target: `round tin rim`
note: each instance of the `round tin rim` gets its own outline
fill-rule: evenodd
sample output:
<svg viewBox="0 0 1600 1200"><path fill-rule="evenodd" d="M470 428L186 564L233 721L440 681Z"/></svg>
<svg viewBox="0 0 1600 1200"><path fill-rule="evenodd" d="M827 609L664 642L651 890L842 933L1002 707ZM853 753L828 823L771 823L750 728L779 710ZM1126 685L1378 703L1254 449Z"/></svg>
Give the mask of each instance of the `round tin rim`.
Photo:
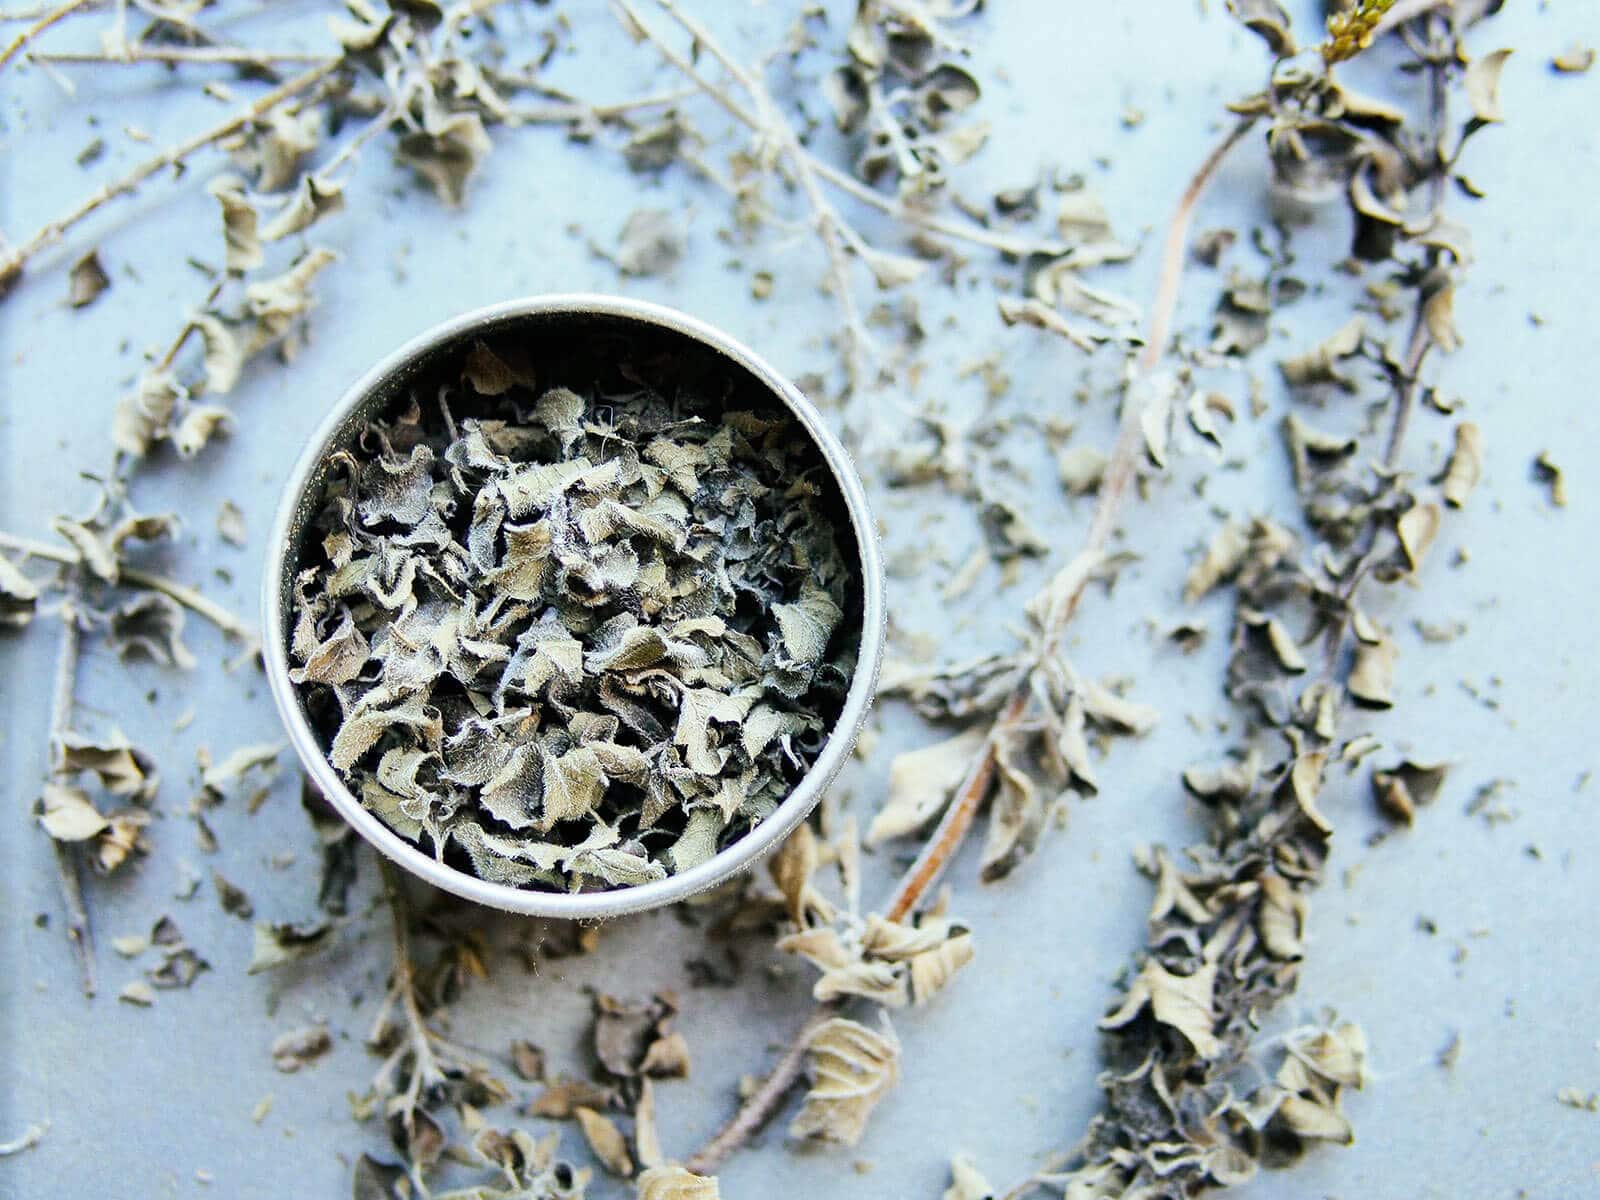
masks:
<svg viewBox="0 0 1600 1200"><path fill-rule="evenodd" d="M553 294L503 302L472 311L426 330L385 357L352 385L321 421L289 476L273 524L262 594L265 668L271 693L294 749L315 785L349 824L383 854L415 876L462 898L510 912L546 917L596 919L643 911L680 901L715 886L760 862L812 811L844 763L869 712L885 643L884 583L878 540L863 486L847 451L827 428L819 412L790 381L749 348L718 329L677 310L644 301L599 294ZM312 730L289 677L287 615L293 566L288 559L305 497L330 449L365 405L389 400L386 383L441 348L468 335L531 318L587 315L639 322L685 336L720 353L755 378L794 414L818 447L841 492L856 539L863 598L861 643L855 673L842 709L815 763L777 809L751 831L700 865L662 880L605 891L574 894L527 890L489 882L438 861L394 832L360 803L334 771Z"/></svg>

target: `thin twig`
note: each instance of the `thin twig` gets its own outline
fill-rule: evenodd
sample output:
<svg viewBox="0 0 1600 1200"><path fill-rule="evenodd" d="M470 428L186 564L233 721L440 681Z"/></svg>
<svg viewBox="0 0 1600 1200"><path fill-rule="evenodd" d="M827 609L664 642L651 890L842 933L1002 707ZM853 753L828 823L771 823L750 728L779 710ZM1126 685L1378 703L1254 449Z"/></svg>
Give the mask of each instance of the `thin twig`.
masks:
<svg viewBox="0 0 1600 1200"><path fill-rule="evenodd" d="M411 96L408 91L403 101L398 99L387 105L353 136L315 173L319 176L329 177L346 162L352 160L369 141L391 127L409 105Z"/></svg>
<svg viewBox="0 0 1600 1200"><path fill-rule="evenodd" d="M1027 708L1029 693L1025 688L1019 688L996 719L984 744L934 831L925 842L916 859L903 876L885 913L890 921L900 921L910 914L941 876L963 841L993 783L999 739L1020 722Z"/></svg>
<svg viewBox="0 0 1600 1200"><path fill-rule="evenodd" d="M588 104L574 98L542 106L519 107L514 106L509 109L510 116L515 122L527 124L572 124L588 119L595 119L602 122L611 121L644 110L671 106L700 93L698 86L689 86L643 96L634 99L602 104Z"/></svg>
<svg viewBox="0 0 1600 1200"><path fill-rule="evenodd" d="M36 4L28 7L0 11L0 23L33 22L55 10L58 5L48 4ZM98 5L101 0L91 0L92 4Z"/></svg>
<svg viewBox="0 0 1600 1200"><path fill-rule="evenodd" d="M1423 367L1434 340L1427 323L1426 296L1419 290L1405 352L1399 364L1392 368L1393 387L1389 429L1385 443L1383 492L1395 486ZM1423 53L1428 72L1430 138L1437 145L1448 123L1448 94L1444 59L1436 46ZM1349 620L1342 613L1332 619L1324 636L1321 682L1331 684L1336 680ZM1377 538L1369 532L1350 572L1338 594L1349 604L1373 565ZM1428 219L1433 220L1440 216L1447 196L1448 171L1437 171L1428 181ZM1443 253L1435 247L1425 252L1428 271L1436 267ZM1430 23L1430 35L1436 32L1437 21Z"/></svg>
<svg viewBox="0 0 1600 1200"><path fill-rule="evenodd" d="M76 570L61 608L61 639L53 685L49 736L52 776L64 775L66 737L72 726L77 671L81 645L77 606L79 584ZM67 917L67 934L78 962L85 996L93 996L96 990L92 930L79 879L79 863L75 847L51 837L57 871L58 883Z"/></svg>
<svg viewBox="0 0 1600 1200"><path fill-rule="evenodd" d="M254 646L258 640L256 631L250 624L189 586L162 575L132 567L121 567L118 578L120 583L138 589L162 593L209 622L224 633ZM0 549L67 565L77 565L81 560L70 550L0 531Z"/></svg>
<svg viewBox="0 0 1600 1200"><path fill-rule="evenodd" d="M229 135L266 114L280 103L312 87L334 71L344 60L334 59L321 64L281 84L222 122L166 150L141 164L123 178L102 187L62 216L48 223L0 262L0 296L34 256L60 239L69 229L113 199L129 194L156 172L183 162L189 155Z"/></svg>
<svg viewBox="0 0 1600 1200"><path fill-rule="evenodd" d="M900 222L949 239L963 241L1014 257L1024 257L1030 254L1061 255L1069 250L1064 243L1034 240L993 231L978 225L945 219L905 204L879 192L807 151L802 150L811 168L823 180Z"/></svg>
<svg viewBox="0 0 1600 1200"><path fill-rule="evenodd" d="M120 572L120 581L129 586L166 595L180 605L206 620L224 633L245 643L252 648L258 644L258 635L253 626L191 587L164 576L136 568L124 567Z"/></svg>
<svg viewBox="0 0 1600 1200"><path fill-rule="evenodd" d="M337 56L299 51L265 51L233 46L168 46L131 44L120 50L109 52L56 52L30 51L26 56L29 61L54 65L233 64L261 67L291 64L322 64L338 62Z"/></svg>
<svg viewBox="0 0 1600 1200"><path fill-rule="evenodd" d="M697 1175L711 1175L733 1153L744 1145L770 1121L801 1075L806 1052L818 1029L836 1013L835 1005L823 1004L813 1010L794 1039L754 1093L749 1097L729 1121L699 1150L685 1164L687 1170Z"/></svg>
<svg viewBox="0 0 1600 1200"><path fill-rule="evenodd" d="M735 119L772 143L780 159L787 160L790 174L810 207L813 227L823 246L828 263L827 284L840 308L845 337L844 353L847 383L853 392L861 383L873 341L860 312L849 278L849 247L864 244L821 191L812 160L772 98L763 81L736 61L702 23L669 0L657 0L659 7L692 37L697 45L712 56L735 83L745 91L756 110L752 112L709 79L644 21L631 0L614 0L633 28L652 43L664 59L693 81Z"/></svg>
<svg viewBox="0 0 1600 1200"><path fill-rule="evenodd" d="M85 7L95 0L65 0L65 2L46 12L14 39L0 55L0 70L35 37L74 12Z"/></svg>
<svg viewBox="0 0 1600 1200"><path fill-rule="evenodd" d="M1390 430L1385 448L1384 463L1391 478L1399 462L1411 414L1415 406L1415 395L1421 371L1434 339L1427 323L1426 298L1420 292L1406 352L1399 368ZM1428 63L1430 129L1433 142L1437 145L1448 122L1448 96L1444 68L1437 47L1430 47ZM1437 217L1444 207L1449 171L1435 171L1428 183L1428 210L1431 217ZM1438 265L1442 251L1430 247L1425 258L1430 270Z"/></svg>

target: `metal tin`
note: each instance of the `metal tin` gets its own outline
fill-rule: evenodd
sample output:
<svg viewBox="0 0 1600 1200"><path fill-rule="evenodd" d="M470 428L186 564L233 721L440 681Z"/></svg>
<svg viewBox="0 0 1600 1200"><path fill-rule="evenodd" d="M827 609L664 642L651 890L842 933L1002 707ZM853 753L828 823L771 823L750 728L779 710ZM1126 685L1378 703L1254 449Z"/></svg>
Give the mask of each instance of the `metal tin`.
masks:
<svg viewBox="0 0 1600 1200"><path fill-rule="evenodd" d="M812 811L850 753L872 702L885 640L883 574L876 530L861 481L845 449L826 427L818 411L793 384L752 351L704 322L663 306L607 295L569 294L509 301L465 314L417 336L365 373L325 416L290 475L272 529L263 586L264 663L271 692L291 742L310 778L348 823L382 853L415 876L463 898L518 914L594 920L645 910L679 901L719 884L763 860ZM815 441L840 490L855 537L861 573L863 627L855 676L835 725L811 769L771 816L706 862L664 880L607 891L573 894L527 890L489 882L444 864L399 836L360 803L328 762L290 680L287 649L292 583L305 521L311 516L329 453L345 444L365 415L386 404L421 365L456 341L527 323L562 321L580 325L586 317L653 327L715 351L767 388Z"/></svg>

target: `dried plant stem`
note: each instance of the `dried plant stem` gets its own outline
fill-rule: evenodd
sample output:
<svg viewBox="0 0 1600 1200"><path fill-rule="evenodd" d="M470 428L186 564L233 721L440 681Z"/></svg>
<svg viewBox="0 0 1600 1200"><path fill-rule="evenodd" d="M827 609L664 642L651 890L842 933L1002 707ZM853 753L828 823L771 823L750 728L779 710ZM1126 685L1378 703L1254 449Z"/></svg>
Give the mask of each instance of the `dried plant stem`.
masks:
<svg viewBox="0 0 1600 1200"><path fill-rule="evenodd" d="M646 24L631 0L614 0L633 28L652 43L664 59L694 82L736 120L770 143L788 167L789 174L805 199L811 213L811 223L822 244L827 260L827 286L840 308L845 342L843 347L847 382L852 392L862 382L872 341L849 282L849 254L866 248L863 240L844 220L820 188L814 160L803 148L788 121L783 117L764 82L733 58L702 23L669 0L657 0L659 7L692 37L697 45L713 57L756 106L752 113L704 74Z"/></svg>
<svg viewBox="0 0 1600 1200"><path fill-rule="evenodd" d="M75 573L61 608L61 639L53 686L49 737L52 775L60 775L65 761L65 739L71 727L75 702L75 689L81 641L77 607L79 586ZM79 965L84 996L93 996L96 990L91 926L79 879L79 864L75 846L51 838L59 886L67 919L67 935Z"/></svg>
<svg viewBox="0 0 1600 1200"><path fill-rule="evenodd" d="M1105 552L1142 452L1145 393L1141 386L1162 361L1176 304L1186 255L1188 231L1194 207L1220 164L1255 121L1248 116L1237 121L1204 160L1184 190L1168 228L1145 342L1134 364L1115 440L1078 562L1091 562ZM885 915L897 921L911 913L940 877L963 842L992 786L997 746L1025 721L1032 692L1024 681L998 715L977 758L923 849L901 880ZM1093 572L1080 569L1074 589L1055 606L1040 640L1040 656L1053 654L1062 632L1074 615Z"/></svg>
<svg viewBox="0 0 1600 1200"><path fill-rule="evenodd" d="M125 567L120 572L120 581L131 587L163 594L212 624L222 632L253 647L257 644L258 638L254 627L189 586L161 575L135 568Z"/></svg>
<svg viewBox="0 0 1600 1200"><path fill-rule="evenodd" d="M800 1079L807 1050L818 1029L836 1013L835 1005L823 1004L816 1007L809 1015L798 1033L760 1085L716 1134L684 1164L688 1170L699 1175L712 1175L729 1156L743 1146L771 1120L789 1092Z"/></svg>
<svg viewBox="0 0 1600 1200"><path fill-rule="evenodd" d="M68 230L112 200L135 191L140 184L160 170L180 164L192 154L260 118L284 101L312 87L333 72L343 60L334 58L282 83L222 122L166 150L141 164L123 178L102 187L62 216L48 223L0 262L0 296L33 257L60 239Z"/></svg>
<svg viewBox="0 0 1600 1200"><path fill-rule="evenodd" d="M1426 296L1419 290L1407 345L1401 361L1392 368L1393 380L1390 420L1383 459L1387 488L1399 477L1399 469L1423 367L1434 340L1426 318ZM1429 137L1436 146L1448 123L1448 100L1444 61L1438 51L1431 51L1426 59L1429 88ZM1324 636L1321 681L1330 685L1336 680L1348 622L1344 616L1333 619ZM1339 591L1345 602L1352 601L1372 564L1376 540L1369 536L1353 569ZM1428 182L1428 220L1441 217L1447 194L1448 172L1438 172ZM1441 251L1431 248L1426 256L1430 268L1437 265ZM1427 15L1426 7L1417 15Z"/></svg>
<svg viewBox="0 0 1600 1200"><path fill-rule="evenodd" d="M1025 688L1014 693L996 720L983 746L935 829L898 885L885 914L890 921L900 921L910 914L943 872L963 841L992 785L996 766L995 755L999 738L1021 722L1027 707L1029 693Z"/></svg>
<svg viewBox="0 0 1600 1200"><path fill-rule="evenodd" d="M1419 293L1407 347L1395 381L1394 409L1385 449L1384 462L1391 475L1398 466L1411 414L1415 407L1415 395L1421 371L1434 339L1427 324L1426 298ZM1448 95L1443 63L1438 53L1430 53L1428 64L1430 137L1437 146L1448 121ZM1448 172L1437 172L1429 181L1428 211L1431 219L1443 213ZM1437 265L1441 251L1431 249L1427 257L1430 268Z"/></svg>
<svg viewBox="0 0 1600 1200"><path fill-rule="evenodd" d="M65 2L44 13L13 40L0 55L0 68L2 68L34 38L64 18L96 1L94 0L65 0Z"/></svg>
<svg viewBox="0 0 1600 1200"><path fill-rule="evenodd" d="M511 116L515 122L527 124L569 124L591 118L601 121L610 121L652 108L667 107L700 93L699 87L690 86L642 96L635 99L603 104L588 104L575 99L564 99L557 103L537 107L511 108Z"/></svg>
<svg viewBox="0 0 1600 1200"><path fill-rule="evenodd" d="M410 908L403 891L404 885L393 865L385 858L379 856L380 870L384 881L385 897L391 911L393 938L393 962L389 1001L398 1003L406 1022L407 1038L396 1054L402 1056L408 1053L413 1056L412 1070L403 1095L403 1113L408 1132L412 1124L412 1116L424 1090L443 1080L444 1075L433 1049L433 1034L426 1024L416 998L415 970L410 950Z"/></svg>
<svg viewBox="0 0 1600 1200"><path fill-rule="evenodd" d="M155 369L160 372L169 369L194 331L198 326L191 316L185 322L179 333L156 364ZM202 309L213 303L222 291L223 282L219 281L212 286L201 306Z"/></svg>
<svg viewBox="0 0 1600 1200"><path fill-rule="evenodd" d="M261 67L292 64L321 64L338 62L337 56L297 51L269 51L230 46L148 46L131 44L111 52L53 52L31 51L25 56L31 61L54 65L233 64Z"/></svg>
<svg viewBox="0 0 1600 1200"><path fill-rule="evenodd" d="M1061 243L1033 240L995 232L976 224L944 219L933 214L907 205L868 186L847 173L817 158L807 150L801 151L818 177L860 201L886 214L898 222L953 240L962 241L1007 255L1021 257L1034 253L1053 255L1066 253L1067 247Z"/></svg>
<svg viewBox="0 0 1600 1200"><path fill-rule="evenodd" d="M122 567L118 582L134 588L162 593L209 622L224 633L254 646L258 640L253 627L221 605L209 599L191 587L161 575L136 568ZM81 560L69 550L0 531L0 549L6 550L75 567Z"/></svg>
<svg viewBox="0 0 1600 1200"><path fill-rule="evenodd" d="M398 100L385 106L379 113L372 117L362 129L348 140L332 157L316 171L316 176L331 177L341 166L355 158L368 142L391 127L404 110L410 99L409 91L403 101Z"/></svg>
<svg viewBox="0 0 1600 1200"><path fill-rule="evenodd" d="M7 10L0 10L0 23L34 22L52 11L58 6L49 4L36 4L31 6ZM91 0L91 6L98 6L99 0Z"/></svg>

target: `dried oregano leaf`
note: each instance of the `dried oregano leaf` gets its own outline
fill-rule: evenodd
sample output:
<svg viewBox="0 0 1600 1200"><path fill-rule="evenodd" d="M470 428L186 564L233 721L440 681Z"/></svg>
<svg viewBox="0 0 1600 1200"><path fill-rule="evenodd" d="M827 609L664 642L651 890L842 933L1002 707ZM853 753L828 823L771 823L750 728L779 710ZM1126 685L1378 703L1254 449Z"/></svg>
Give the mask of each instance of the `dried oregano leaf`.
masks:
<svg viewBox="0 0 1600 1200"><path fill-rule="evenodd" d="M280 1035L272 1044L271 1055L274 1065L280 1072L293 1073L311 1065L331 1051L333 1047L332 1037L326 1026L316 1025L293 1030Z"/></svg>
<svg viewBox="0 0 1600 1200"><path fill-rule="evenodd" d="M1565 507L1567 503L1567 488L1564 472L1548 451L1543 451L1533 461L1533 477L1547 487L1550 503L1556 507Z"/></svg>
<svg viewBox="0 0 1600 1200"><path fill-rule="evenodd" d="M187 612L175 601L162 593L144 592L121 604L109 614L108 643L124 658L144 657L167 666L190 670L198 661L181 639Z"/></svg>
<svg viewBox="0 0 1600 1200"><path fill-rule="evenodd" d="M700 864L774 810L814 759L846 693L858 637L859 584L838 539L839 495L810 438L715 361L671 360L602 338L553 347L502 336L466 341L335 456L296 576L290 678L303 690L332 762L367 806L397 831L497 883L555 889L637 885Z"/></svg>
<svg viewBox="0 0 1600 1200"><path fill-rule="evenodd" d="M344 207L343 185L337 181L324 179L309 174L303 177L302 185L279 212L259 230L261 239L268 242L277 241L294 234L302 232L324 217L341 211Z"/></svg>
<svg viewBox="0 0 1600 1200"><path fill-rule="evenodd" d="M1565 74L1583 74L1590 70L1596 59L1596 49L1574 42L1551 58L1551 66L1555 71Z"/></svg>
<svg viewBox="0 0 1600 1200"><path fill-rule="evenodd" d="M0 626L15 628L25 628L32 620L40 593L38 585L9 559L0 556Z"/></svg>
<svg viewBox="0 0 1600 1200"><path fill-rule="evenodd" d="M621 232L615 258L617 266L624 274L632 276L653 276L669 270L683 256L684 238L672 214L666 210L640 209L629 216Z"/></svg>
<svg viewBox="0 0 1600 1200"><path fill-rule="evenodd" d="M675 1164L649 1168L641 1174L636 1182L636 1200L721 1200L717 1178L696 1175Z"/></svg>
<svg viewBox="0 0 1600 1200"><path fill-rule="evenodd" d="M452 207L459 207L464 198L467 185L482 161L492 149L492 143L479 115L474 112L446 113L434 106L428 111L423 128L401 136L397 146L395 159L413 171L431 187L440 200Z"/></svg>
<svg viewBox="0 0 1600 1200"><path fill-rule="evenodd" d="M587 1107L580 1106L575 1109L575 1114L585 1138L596 1157L608 1171L625 1179L633 1174L633 1163L628 1151L626 1141L616 1124L607 1117Z"/></svg>
<svg viewBox="0 0 1600 1200"><path fill-rule="evenodd" d="M950 1161L951 1185L943 1192L942 1200L992 1200L996 1192L967 1155L957 1154Z"/></svg>
<svg viewBox="0 0 1600 1200"><path fill-rule="evenodd" d="M47 782L44 787L39 807L39 821L49 835L57 841L70 842L84 841L97 836L111 826L109 820L96 809L87 793L80 789Z"/></svg>
<svg viewBox="0 0 1600 1200"><path fill-rule="evenodd" d="M1064 447L1057 453L1056 463L1059 480L1068 493L1075 496L1085 495L1098 490L1109 461L1108 456L1097 448L1085 446Z"/></svg>
<svg viewBox="0 0 1600 1200"><path fill-rule="evenodd" d="M1279 368L1286 382L1296 386L1324 383L1333 384L1347 391L1355 391L1355 380L1340 368L1343 361L1360 354L1365 334L1365 319L1358 314L1338 331L1323 342L1303 354L1282 360Z"/></svg>
<svg viewBox="0 0 1600 1200"><path fill-rule="evenodd" d="M1453 449L1441 482L1441 490L1446 503L1455 508L1462 507L1479 481L1482 470L1483 440L1480 428L1474 422L1462 422L1455 428Z"/></svg>
<svg viewBox="0 0 1600 1200"><path fill-rule="evenodd" d="M1386 637L1373 642L1357 642L1354 663L1347 681L1347 687L1351 697L1364 706L1385 709L1393 706L1394 700L1392 691L1398 648L1394 642Z"/></svg>
<svg viewBox="0 0 1600 1200"><path fill-rule="evenodd" d="M1153 957L1148 960L1133 981L1120 1007L1100 1021L1101 1029L1118 1029L1137 1018L1148 1006L1155 1020L1181 1032L1201 1058L1212 1058L1222 1047L1213 1031L1218 1019L1212 1002L1217 970L1215 963L1207 963L1186 976L1175 975Z"/></svg>
<svg viewBox="0 0 1600 1200"><path fill-rule="evenodd" d="M98 741L81 734L69 732L60 736L61 770L64 775L93 774L103 788L112 795L127 797L136 803L147 803L154 798L159 786L159 773L152 758L128 742L126 737L114 731L109 737Z"/></svg>
<svg viewBox="0 0 1600 1200"><path fill-rule="evenodd" d="M1373 770L1372 781L1374 798L1380 810L1393 819L1408 825L1413 822L1416 808L1430 804L1435 800L1449 770L1449 763L1420 763L1407 759L1390 768Z"/></svg>
<svg viewBox="0 0 1600 1200"><path fill-rule="evenodd" d="M1513 51L1507 47L1479 57L1468 63L1465 73L1464 88L1469 105L1476 120L1489 123L1503 121L1503 114L1498 93L1500 77L1507 62Z"/></svg>
<svg viewBox="0 0 1600 1200"><path fill-rule="evenodd" d="M207 189L217 200L221 208L225 250L225 267L228 271L241 273L253 270L265 261L258 231L259 214L246 194L243 181L233 176L223 175L212 181Z"/></svg>
<svg viewBox="0 0 1600 1200"><path fill-rule="evenodd" d="M806 1046L813 1079L801 1109L788 1127L792 1137L852 1146L859 1141L871 1112L898 1080L900 1044L885 1019L881 1033L846 1018L832 1018L817 1029Z"/></svg>
<svg viewBox="0 0 1600 1200"><path fill-rule="evenodd" d="M247 970L247 974L257 974L309 956L325 948L332 940L335 928L330 922L322 921L307 926L287 923L257 922L254 929L254 943L251 961Z"/></svg>
<svg viewBox="0 0 1600 1200"><path fill-rule="evenodd" d="M97 251L92 250L75 262L69 272L69 303L74 308L83 308L94 302L110 285L111 281L101 262Z"/></svg>
<svg viewBox="0 0 1600 1200"><path fill-rule="evenodd" d="M1296 51L1296 45L1289 28L1290 20L1287 11L1275 0L1228 0L1228 9L1241 23L1262 38L1273 55L1280 58L1292 56Z"/></svg>
<svg viewBox="0 0 1600 1200"><path fill-rule="evenodd" d="M950 794L973 764L984 743L984 731L974 729L928 747L900 754L891 762L886 799L867 830L865 841L869 846L914 832L938 814L949 800Z"/></svg>

